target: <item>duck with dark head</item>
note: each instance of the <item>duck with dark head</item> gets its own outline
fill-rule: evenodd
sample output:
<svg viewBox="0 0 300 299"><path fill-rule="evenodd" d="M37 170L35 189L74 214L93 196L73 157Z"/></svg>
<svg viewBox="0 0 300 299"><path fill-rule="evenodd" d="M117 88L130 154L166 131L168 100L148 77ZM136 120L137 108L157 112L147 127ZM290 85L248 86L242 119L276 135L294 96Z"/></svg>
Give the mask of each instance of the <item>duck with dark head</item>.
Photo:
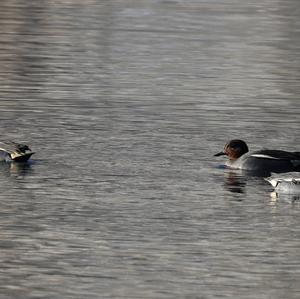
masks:
<svg viewBox="0 0 300 299"><path fill-rule="evenodd" d="M249 171L260 172L264 174L270 174L271 172L280 173L294 171L300 171L300 152L292 152L281 150L272 150L268 149L251 152L249 154L249 150L245 141L238 139L234 139L225 144L224 150L214 155L217 156L225 155L229 158L225 165L229 168L234 169L240 169Z"/></svg>
<svg viewBox="0 0 300 299"><path fill-rule="evenodd" d="M10 141L3 141L5 142L0 142L0 160L5 161L26 162L34 153L27 145Z"/></svg>

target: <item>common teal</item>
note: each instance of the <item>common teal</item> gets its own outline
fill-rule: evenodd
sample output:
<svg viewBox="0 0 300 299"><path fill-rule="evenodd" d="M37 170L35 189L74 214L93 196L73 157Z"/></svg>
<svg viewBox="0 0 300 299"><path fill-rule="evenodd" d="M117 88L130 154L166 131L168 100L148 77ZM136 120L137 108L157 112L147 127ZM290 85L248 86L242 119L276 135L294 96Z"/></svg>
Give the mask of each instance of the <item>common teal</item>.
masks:
<svg viewBox="0 0 300 299"><path fill-rule="evenodd" d="M225 164L228 168L235 169L241 169L253 172L261 172L264 176L269 176L271 172L279 173L297 171L295 172L300 172L300 152L291 152L280 150L268 150L270 149L261 150L250 153L247 144L243 140L235 139L225 144L223 151L216 154L214 156L226 155L229 159Z"/></svg>
<svg viewBox="0 0 300 299"><path fill-rule="evenodd" d="M24 162L28 160L34 152L26 145L25 144L21 144L10 141L3 141L5 142L0 142L0 160L5 161L11 161Z"/></svg>

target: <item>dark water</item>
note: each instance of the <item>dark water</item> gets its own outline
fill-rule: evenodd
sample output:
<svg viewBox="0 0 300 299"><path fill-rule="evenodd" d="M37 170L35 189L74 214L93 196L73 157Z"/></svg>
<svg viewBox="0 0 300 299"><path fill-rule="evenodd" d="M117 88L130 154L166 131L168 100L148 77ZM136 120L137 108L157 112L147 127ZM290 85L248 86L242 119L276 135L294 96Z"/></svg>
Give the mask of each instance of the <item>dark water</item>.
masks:
<svg viewBox="0 0 300 299"><path fill-rule="evenodd" d="M29 165L0 164L0 173L0 289L1 299L16 298L249 298L300 298L300 202L298 197L270 195L272 188L263 179L230 172L217 167L223 160L212 157L231 138L244 138L253 150L265 147L299 151L300 91L300 4L299 0L203 1L192 0L52 1L4 1L0 2L0 106L1 134L3 138L27 142L36 153Z"/></svg>

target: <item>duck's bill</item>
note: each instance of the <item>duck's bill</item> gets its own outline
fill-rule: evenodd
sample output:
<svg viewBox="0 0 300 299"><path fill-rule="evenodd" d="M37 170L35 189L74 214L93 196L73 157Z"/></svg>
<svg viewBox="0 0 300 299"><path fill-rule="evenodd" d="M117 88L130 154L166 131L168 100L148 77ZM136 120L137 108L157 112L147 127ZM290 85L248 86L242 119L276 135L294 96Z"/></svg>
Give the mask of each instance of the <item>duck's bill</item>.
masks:
<svg viewBox="0 0 300 299"><path fill-rule="evenodd" d="M214 155L215 156L219 156L226 155L226 153L222 152L220 152Z"/></svg>

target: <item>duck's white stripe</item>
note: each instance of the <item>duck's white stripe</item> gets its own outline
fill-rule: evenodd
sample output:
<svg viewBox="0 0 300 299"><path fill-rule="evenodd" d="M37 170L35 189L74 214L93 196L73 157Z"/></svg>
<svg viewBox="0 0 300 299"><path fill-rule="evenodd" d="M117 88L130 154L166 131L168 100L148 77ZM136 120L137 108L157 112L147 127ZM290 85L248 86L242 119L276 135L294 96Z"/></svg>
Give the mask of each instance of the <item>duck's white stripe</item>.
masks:
<svg viewBox="0 0 300 299"><path fill-rule="evenodd" d="M261 158L270 159L280 160L280 158L278 158L271 156L263 154L252 154L251 157Z"/></svg>

